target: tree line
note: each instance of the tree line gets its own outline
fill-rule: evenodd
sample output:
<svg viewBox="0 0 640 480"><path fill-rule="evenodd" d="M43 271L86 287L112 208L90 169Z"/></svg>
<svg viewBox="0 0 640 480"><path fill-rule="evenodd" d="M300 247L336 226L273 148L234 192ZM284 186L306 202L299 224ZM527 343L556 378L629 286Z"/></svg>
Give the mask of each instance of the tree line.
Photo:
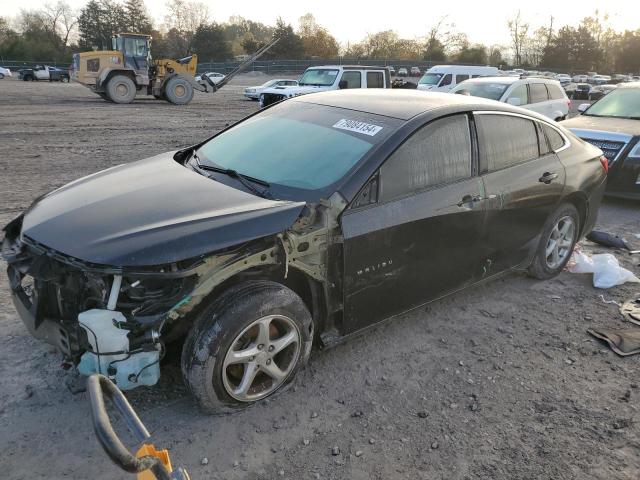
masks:
<svg viewBox="0 0 640 480"><path fill-rule="evenodd" d="M518 12L505 26L509 34L510 45L487 45L470 42L469 37L445 17L426 30L424 37L410 39L402 38L393 29L369 34L359 42L342 44L309 13L299 18L296 28L279 18L274 26L236 16L229 18L227 22L212 22L208 6L196 0L169 0L166 4L167 16L158 26L153 22L143 0L90 0L77 12L62 0L39 9L22 11L15 19L0 17L0 58L29 61L43 60L69 62L71 54L78 51L110 48L112 34L124 32L143 33L152 35L152 53L155 58L180 58L196 52L202 61L224 61L239 55L250 54L276 37L281 39L263 59L334 59L340 56L353 60L380 59L407 61L451 62L565 70L634 73L640 72L640 30L619 32L612 29L606 16L596 11L594 15L585 18L576 26L556 26L552 16L547 25L534 27Z"/></svg>

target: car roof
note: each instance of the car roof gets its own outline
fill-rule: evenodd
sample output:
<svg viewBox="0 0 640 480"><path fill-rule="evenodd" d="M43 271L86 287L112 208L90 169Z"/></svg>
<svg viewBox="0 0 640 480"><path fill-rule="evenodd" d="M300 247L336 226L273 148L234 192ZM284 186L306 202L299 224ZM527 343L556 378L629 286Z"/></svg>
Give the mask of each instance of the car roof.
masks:
<svg viewBox="0 0 640 480"><path fill-rule="evenodd" d="M314 69L324 69L328 68L343 69L351 69L366 70L371 69L382 70L388 67L384 66L360 65L319 65L317 66L313 66L308 68L309 70Z"/></svg>
<svg viewBox="0 0 640 480"><path fill-rule="evenodd" d="M335 90L310 94L293 98L288 101L323 105L390 117L402 120L408 120L425 112L451 109L459 111L480 110L497 110L529 115L535 118L539 117L535 112L525 111L504 103L477 97L445 93L400 89L349 89L347 90Z"/></svg>
<svg viewBox="0 0 640 480"><path fill-rule="evenodd" d="M618 84L618 88L623 88L640 89L640 82L636 81L632 82L622 83Z"/></svg>

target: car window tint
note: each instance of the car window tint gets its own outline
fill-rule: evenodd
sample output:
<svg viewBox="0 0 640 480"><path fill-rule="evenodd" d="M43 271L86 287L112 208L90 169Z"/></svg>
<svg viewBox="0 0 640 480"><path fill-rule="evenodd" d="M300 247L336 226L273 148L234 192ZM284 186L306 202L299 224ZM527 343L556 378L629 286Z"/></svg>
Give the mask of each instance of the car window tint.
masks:
<svg viewBox="0 0 640 480"><path fill-rule="evenodd" d="M357 71L344 71L343 75L341 80L347 82L347 86L345 88L349 89L350 88L361 88L361 72Z"/></svg>
<svg viewBox="0 0 640 480"><path fill-rule="evenodd" d="M565 143L563 137L553 128L547 125L542 124L543 128L546 135L553 150L556 151L563 147Z"/></svg>
<svg viewBox="0 0 640 480"><path fill-rule="evenodd" d="M392 155L381 168L381 200L386 201L404 196L428 187L471 177L471 143L468 119L465 115L456 115L435 121L417 131L403 144Z"/></svg>
<svg viewBox="0 0 640 480"><path fill-rule="evenodd" d="M556 85L547 84L547 88L549 93L549 97L552 99L556 100L560 99L564 99L565 97L560 87Z"/></svg>
<svg viewBox="0 0 640 480"><path fill-rule="evenodd" d="M539 152L540 156L549 154L553 152L542 129L543 127L540 122L535 122L537 133L538 138Z"/></svg>
<svg viewBox="0 0 640 480"><path fill-rule="evenodd" d="M450 85L452 82L452 74L446 74L442 79L439 85L440 87Z"/></svg>
<svg viewBox="0 0 640 480"><path fill-rule="evenodd" d="M529 85L530 89L530 103L536 103L543 102L548 100L548 94L545 85L540 83L532 83Z"/></svg>
<svg viewBox="0 0 640 480"><path fill-rule="evenodd" d="M463 74L459 74L457 75L456 76L456 83L459 83L465 80L467 80L471 77L468 75Z"/></svg>
<svg viewBox="0 0 640 480"><path fill-rule="evenodd" d="M384 78L382 72L367 72L367 88L384 88Z"/></svg>
<svg viewBox="0 0 640 480"><path fill-rule="evenodd" d="M487 115L477 115L476 124L480 149L480 162L482 167L492 171L499 170L524 161L530 160L539 156L538 138L533 121L510 115Z"/></svg>
<svg viewBox="0 0 640 480"><path fill-rule="evenodd" d="M509 95L507 100L512 99L519 99L520 102L519 105L525 105L529 103L528 98L527 85L523 84L516 87Z"/></svg>

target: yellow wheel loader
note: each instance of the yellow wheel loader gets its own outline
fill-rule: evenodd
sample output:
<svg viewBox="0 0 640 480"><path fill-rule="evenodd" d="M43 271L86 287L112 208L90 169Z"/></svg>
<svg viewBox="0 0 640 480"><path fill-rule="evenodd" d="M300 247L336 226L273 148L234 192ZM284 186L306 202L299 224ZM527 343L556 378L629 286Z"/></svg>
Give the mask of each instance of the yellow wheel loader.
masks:
<svg viewBox="0 0 640 480"><path fill-rule="evenodd" d="M112 37L112 50L85 52L74 54L71 79L87 87L104 99L116 103L132 103L138 93L150 95L177 105L185 105L191 101L195 90L205 92L214 92L226 84L236 75L244 70L276 44L278 39L261 48L216 84L204 74L199 82L195 81L197 65L197 54L177 60L168 59L152 60L150 49L151 36L141 34L121 33Z"/></svg>

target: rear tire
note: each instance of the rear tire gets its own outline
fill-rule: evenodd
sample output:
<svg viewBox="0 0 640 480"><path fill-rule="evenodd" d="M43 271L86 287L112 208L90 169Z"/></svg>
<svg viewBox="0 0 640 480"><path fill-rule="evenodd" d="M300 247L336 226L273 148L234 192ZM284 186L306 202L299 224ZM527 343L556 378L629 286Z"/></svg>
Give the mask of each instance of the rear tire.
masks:
<svg viewBox="0 0 640 480"><path fill-rule="evenodd" d="M192 100L194 92L193 87L190 82L184 78L177 76L179 77L174 77L168 80L164 88L163 96L171 103L177 105L183 105L187 104Z"/></svg>
<svg viewBox="0 0 640 480"><path fill-rule="evenodd" d="M131 103L134 101L136 94L136 86L132 79L124 75L114 75L108 82L106 88L106 93L111 101L120 104L126 104Z"/></svg>
<svg viewBox="0 0 640 480"><path fill-rule="evenodd" d="M4 79L4 74L0 73L0 80Z"/></svg>
<svg viewBox="0 0 640 480"><path fill-rule="evenodd" d="M249 281L232 287L217 298L198 316L184 344L181 364L185 382L203 410L209 413L228 413L248 407L283 390L306 363L310 354L313 337L313 320L301 297L281 284L269 281Z"/></svg>
<svg viewBox="0 0 640 480"><path fill-rule="evenodd" d="M579 212L573 204L563 202L546 221L541 233L540 240L534 259L528 269L529 276L543 280L555 277L564 269L571 256L580 232L580 219Z"/></svg>

